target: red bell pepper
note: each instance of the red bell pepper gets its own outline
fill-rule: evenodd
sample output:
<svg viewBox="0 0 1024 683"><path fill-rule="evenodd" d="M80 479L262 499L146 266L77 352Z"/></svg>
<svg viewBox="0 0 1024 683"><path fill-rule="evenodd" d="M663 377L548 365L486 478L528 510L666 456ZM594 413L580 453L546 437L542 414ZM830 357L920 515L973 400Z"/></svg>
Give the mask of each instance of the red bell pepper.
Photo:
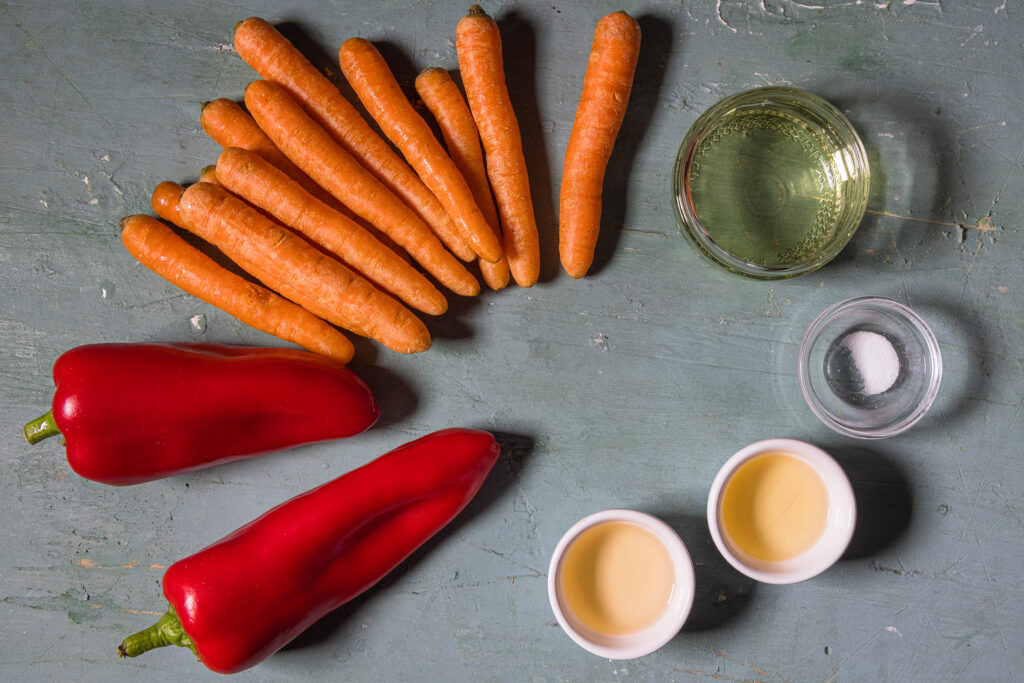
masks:
<svg viewBox="0 0 1024 683"><path fill-rule="evenodd" d="M367 590L453 519L471 501L496 461L501 449L491 434L477 430L446 429L410 442L347 474L285 502L203 550L170 566L163 576L163 590L171 609L153 626L126 639L117 650L121 656L135 656L150 649L172 644L189 647L204 665L218 673L233 673L252 667L280 649L317 620Z"/></svg>
<svg viewBox="0 0 1024 683"><path fill-rule="evenodd" d="M252 348L210 344L99 344L76 347L59 356L52 371L56 389L51 411L25 426L25 435L31 444L60 433L66 441L68 460L73 470L85 478L113 485L134 484L298 445L355 435L369 428L379 416L379 408L367 386L347 368L324 357L294 349Z"/></svg>

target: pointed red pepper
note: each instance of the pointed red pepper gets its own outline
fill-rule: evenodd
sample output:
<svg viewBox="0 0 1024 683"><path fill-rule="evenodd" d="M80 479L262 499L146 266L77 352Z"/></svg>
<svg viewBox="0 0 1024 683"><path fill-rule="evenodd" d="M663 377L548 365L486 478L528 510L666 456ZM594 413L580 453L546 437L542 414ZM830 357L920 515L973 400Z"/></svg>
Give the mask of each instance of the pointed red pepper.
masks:
<svg viewBox="0 0 1024 683"><path fill-rule="evenodd" d="M471 501L498 458L500 447L489 432L449 428L412 441L355 470L280 505L208 547L170 566L163 576L163 591L171 607L155 626L127 638L118 649L120 656L136 656L152 648L173 644L190 647L204 665L217 673L233 673L252 667L280 649L317 620L371 587L455 517Z"/></svg>
<svg viewBox="0 0 1024 683"><path fill-rule="evenodd" d="M293 349L255 348L210 344L95 344L73 348L58 358L52 371L56 389L51 411L25 426L25 436L31 444L60 433L66 442L68 461L75 472L89 479L113 485L134 484L307 443L352 436L369 428L379 416L379 408L367 386L346 367L316 354Z"/></svg>

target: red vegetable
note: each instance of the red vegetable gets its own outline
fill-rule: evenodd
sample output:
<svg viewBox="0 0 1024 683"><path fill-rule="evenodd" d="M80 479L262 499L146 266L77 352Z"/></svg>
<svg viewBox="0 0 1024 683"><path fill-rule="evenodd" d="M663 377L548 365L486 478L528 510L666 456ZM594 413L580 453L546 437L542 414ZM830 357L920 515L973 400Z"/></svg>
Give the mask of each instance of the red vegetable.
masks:
<svg viewBox="0 0 1024 683"><path fill-rule="evenodd" d="M472 499L496 461L500 448L491 433L449 428L408 443L355 470L280 505L203 550L170 566L163 577L163 590L171 609L152 627L127 638L118 649L120 656L136 656L152 648L173 644L191 648L203 664L217 673L233 673L252 667L284 646L317 620L371 587L456 516Z"/></svg>
<svg viewBox="0 0 1024 683"><path fill-rule="evenodd" d="M51 411L25 426L25 436L31 444L60 432L67 442L67 457L72 469L83 477L113 485L134 484L298 445L355 435L369 428L379 416L379 408L367 386L345 366L312 353L291 349L251 348L211 344L99 344L76 347L58 357L52 373L57 388Z"/></svg>

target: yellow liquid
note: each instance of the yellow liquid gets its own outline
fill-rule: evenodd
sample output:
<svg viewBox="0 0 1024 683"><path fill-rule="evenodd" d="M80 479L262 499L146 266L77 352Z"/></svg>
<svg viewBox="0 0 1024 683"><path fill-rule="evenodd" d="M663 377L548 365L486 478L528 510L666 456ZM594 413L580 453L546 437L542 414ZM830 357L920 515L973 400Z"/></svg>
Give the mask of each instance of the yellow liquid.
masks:
<svg viewBox="0 0 1024 683"><path fill-rule="evenodd" d="M783 453L768 453L755 457L744 464L731 476L725 487L722 500L721 517L726 534L735 546L752 557L765 561L783 561L796 557L811 547L821 536L825 528L829 505L825 484L811 467L794 456Z"/></svg>
<svg viewBox="0 0 1024 683"><path fill-rule="evenodd" d="M664 545L650 532L638 525L628 522L604 522L587 529L574 540L567 549L562 565L561 584L568 607L583 624L597 632L612 636L636 633L652 625L666 609L674 588L674 573L671 559Z"/></svg>

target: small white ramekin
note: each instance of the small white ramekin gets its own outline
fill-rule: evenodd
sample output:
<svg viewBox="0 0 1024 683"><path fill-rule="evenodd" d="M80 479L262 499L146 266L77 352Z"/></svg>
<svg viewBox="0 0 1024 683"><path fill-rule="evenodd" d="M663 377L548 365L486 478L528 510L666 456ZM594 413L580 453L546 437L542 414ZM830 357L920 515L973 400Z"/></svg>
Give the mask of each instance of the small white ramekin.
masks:
<svg viewBox="0 0 1024 683"><path fill-rule="evenodd" d="M686 547L676 532L662 520L648 514L628 509L609 509L589 515L572 526L563 536L554 550L549 567L548 580L548 594L551 607L561 628L579 645L593 654L610 659L621 660L638 658L656 651L667 643L680 631L688 616L694 600L695 580L693 564ZM561 573L565 553L571 543L587 529L604 522L629 522L637 525L651 533L660 541L668 553L674 570L674 587L667 606L660 618L648 628L632 634L611 636L594 631L577 619L565 602L562 594Z"/></svg>
<svg viewBox="0 0 1024 683"><path fill-rule="evenodd" d="M758 581L771 584L792 584L812 578L829 568L842 556L851 540L856 520L856 505L853 490L847 475L829 454L812 444L792 439L770 439L748 445L729 458L719 471L711 486L707 506L707 517L711 536L720 553L733 567L745 575ZM828 499L828 510L825 529L815 544L800 555L784 561L767 561L755 558L744 552L731 542L723 528L721 505L726 484L739 467L760 454L782 452L797 458L811 467L819 476L824 484Z"/></svg>

